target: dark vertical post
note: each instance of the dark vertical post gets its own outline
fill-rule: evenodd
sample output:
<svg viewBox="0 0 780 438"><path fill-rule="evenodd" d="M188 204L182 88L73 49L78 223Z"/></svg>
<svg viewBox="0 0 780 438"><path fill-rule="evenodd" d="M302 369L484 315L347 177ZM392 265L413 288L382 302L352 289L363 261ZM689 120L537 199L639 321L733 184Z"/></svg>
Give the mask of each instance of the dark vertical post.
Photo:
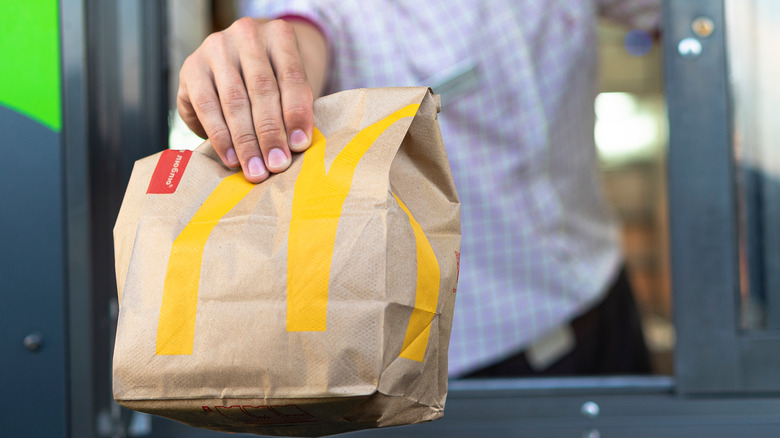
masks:
<svg viewBox="0 0 780 438"><path fill-rule="evenodd" d="M109 0L63 0L62 14L69 33L66 37L65 91L68 128L66 174L69 200L68 221L70 263L69 268L71 351L71 437L123 436L127 419L112 399L111 378L111 361L117 312L112 231L134 161L167 147L167 70L165 1Z"/></svg>
<svg viewBox="0 0 780 438"><path fill-rule="evenodd" d="M735 199L734 168L728 88L725 37L726 26L723 0L665 1L664 25L666 82L670 123L670 147L668 156L672 281L677 334L676 361L677 387L681 394L736 391L739 387L738 350L736 342L739 287L737 222L737 208ZM714 22L714 32L707 37L694 34L692 23L702 16Z"/></svg>
<svg viewBox="0 0 780 438"><path fill-rule="evenodd" d="M65 314L68 333L68 397L69 437L90 438L95 436L95 413L93 407L93 346L91 341L93 330L91 315L92 305L90 233L90 190L89 185L87 129L87 82L85 10L84 0L60 0L60 12L62 59L63 157L63 185L65 232L66 280L67 297Z"/></svg>

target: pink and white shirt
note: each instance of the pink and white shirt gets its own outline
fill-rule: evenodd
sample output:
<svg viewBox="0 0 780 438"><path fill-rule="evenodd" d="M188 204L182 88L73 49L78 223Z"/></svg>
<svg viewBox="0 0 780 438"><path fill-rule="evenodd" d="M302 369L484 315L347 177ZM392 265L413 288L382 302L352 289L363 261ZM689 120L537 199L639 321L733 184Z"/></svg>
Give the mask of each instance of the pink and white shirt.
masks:
<svg viewBox="0 0 780 438"><path fill-rule="evenodd" d="M489 365L529 346L536 339L561 326L599 301L623 262L619 244L619 228L606 203L600 186L593 135L597 66L597 18L600 13L639 28L653 29L658 25L660 0L277 0L246 1L243 14L258 17L300 16L316 24L324 33L332 50L331 71L327 93L351 88L426 85L443 96L439 122L461 202L462 242L460 277L449 356L449 372L453 377Z"/></svg>

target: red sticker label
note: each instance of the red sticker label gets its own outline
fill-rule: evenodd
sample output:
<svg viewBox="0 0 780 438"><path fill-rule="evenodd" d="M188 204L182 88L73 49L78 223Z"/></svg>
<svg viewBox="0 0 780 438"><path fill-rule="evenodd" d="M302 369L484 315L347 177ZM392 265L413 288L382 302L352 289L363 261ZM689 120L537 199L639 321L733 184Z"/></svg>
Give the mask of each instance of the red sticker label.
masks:
<svg viewBox="0 0 780 438"><path fill-rule="evenodd" d="M146 194L170 194L174 193L182 177L186 167L192 154L191 150L166 150L162 152L152 177Z"/></svg>

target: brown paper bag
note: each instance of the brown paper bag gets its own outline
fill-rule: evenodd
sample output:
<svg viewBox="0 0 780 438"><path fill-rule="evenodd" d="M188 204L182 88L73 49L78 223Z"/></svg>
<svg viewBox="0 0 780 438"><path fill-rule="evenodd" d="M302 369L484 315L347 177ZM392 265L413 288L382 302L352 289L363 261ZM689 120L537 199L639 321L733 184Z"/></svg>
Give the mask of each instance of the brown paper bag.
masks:
<svg viewBox="0 0 780 438"><path fill-rule="evenodd" d="M120 311L113 366L113 395L121 405L208 429L276 435L318 436L367 428L431 421L442 416L447 390L447 353L456 288L460 241L459 204L437 123L438 99L426 88L346 90L315 102L315 134L309 151L295 155L290 168L257 185L249 184L240 172L224 167L208 142L193 152L168 150L136 162L114 231Z"/></svg>

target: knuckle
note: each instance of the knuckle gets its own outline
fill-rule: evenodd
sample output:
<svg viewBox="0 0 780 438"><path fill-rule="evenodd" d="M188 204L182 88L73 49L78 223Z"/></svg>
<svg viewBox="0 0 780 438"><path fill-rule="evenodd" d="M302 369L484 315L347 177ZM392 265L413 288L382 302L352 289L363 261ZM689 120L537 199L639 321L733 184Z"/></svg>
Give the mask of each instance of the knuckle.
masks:
<svg viewBox="0 0 780 438"><path fill-rule="evenodd" d="M288 108L284 108L283 115L285 120L290 121L302 121L307 119L311 111L305 107L296 105Z"/></svg>
<svg viewBox="0 0 780 438"><path fill-rule="evenodd" d="M194 101L192 102L195 108L202 112L207 113L218 111L220 107L218 101L210 96L204 95L195 96Z"/></svg>
<svg viewBox="0 0 780 438"><path fill-rule="evenodd" d="M205 48L213 49L217 48L221 48L225 43L226 38L224 32L215 32L206 37L202 45Z"/></svg>
<svg viewBox="0 0 780 438"><path fill-rule="evenodd" d="M255 135L251 133L242 133L237 135L232 139L235 147L241 149L247 149L254 148L258 145L258 141Z"/></svg>
<svg viewBox="0 0 780 438"><path fill-rule="evenodd" d="M270 29L272 29L275 34L281 37L295 39L295 31L293 25L286 21L281 19L276 19L268 23Z"/></svg>
<svg viewBox="0 0 780 438"><path fill-rule="evenodd" d="M222 125L212 127L207 131L207 135L210 140L214 146L228 146L230 143L230 135L227 126Z"/></svg>
<svg viewBox="0 0 780 438"><path fill-rule="evenodd" d="M198 77L198 75L202 74L203 66L201 62L201 54L197 51L196 51L185 59L179 72L178 78L180 84L186 84L191 80Z"/></svg>
<svg viewBox="0 0 780 438"><path fill-rule="evenodd" d="M278 142L281 137L283 131L281 123L274 119L270 118L264 118L266 119L261 119L255 122L255 130L258 138L262 140L265 144Z"/></svg>
<svg viewBox="0 0 780 438"><path fill-rule="evenodd" d="M242 109L248 106L249 102L248 96L247 96L242 87L236 86L234 85L229 87L222 93L223 97L223 103L226 109L229 110Z"/></svg>
<svg viewBox="0 0 780 438"><path fill-rule="evenodd" d="M278 86L276 80L273 76L264 74L257 74L252 76L248 84L249 91L252 95L261 96L272 96L278 94Z"/></svg>
<svg viewBox="0 0 780 438"><path fill-rule="evenodd" d="M231 27L241 28L244 29L248 27L249 27L253 28L255 22L252 18L248 17L245 16L238 19L233 23Z"/></svg>
<svg viewBox="0 0 780 438"><path fill-rule="evenodd" d="M234 31L241 35L245 37L255 37L257 30L257 24L255 20L250 17L242 17L234 22L230 27L232 31Z"/></svg>
<svg viewBox="0 0 780 438"><path fill-rule="evenodd" d="M280 82L284 84L297 85L303 85L307 83L307 77L304 70L302 66L298 64L295 64L286 66L280 73L279 78Z"/></svg>
<svg viewBox="0 0 780 438"><path fill-rule="evenodd" d="M180 85L177 91L177 101L182 102L189 102L189 96L185 88L181 86Z"/></svg>
<svg viewBox="0 0 780 438"><path fill-rule="evenodd" d="M193 57L195 56L194 53L186 57L182 64L182 66L179 72L179 77L180 81L181 81L186 78L186 75L192 66L193 62L194 62Z"/></svg>

